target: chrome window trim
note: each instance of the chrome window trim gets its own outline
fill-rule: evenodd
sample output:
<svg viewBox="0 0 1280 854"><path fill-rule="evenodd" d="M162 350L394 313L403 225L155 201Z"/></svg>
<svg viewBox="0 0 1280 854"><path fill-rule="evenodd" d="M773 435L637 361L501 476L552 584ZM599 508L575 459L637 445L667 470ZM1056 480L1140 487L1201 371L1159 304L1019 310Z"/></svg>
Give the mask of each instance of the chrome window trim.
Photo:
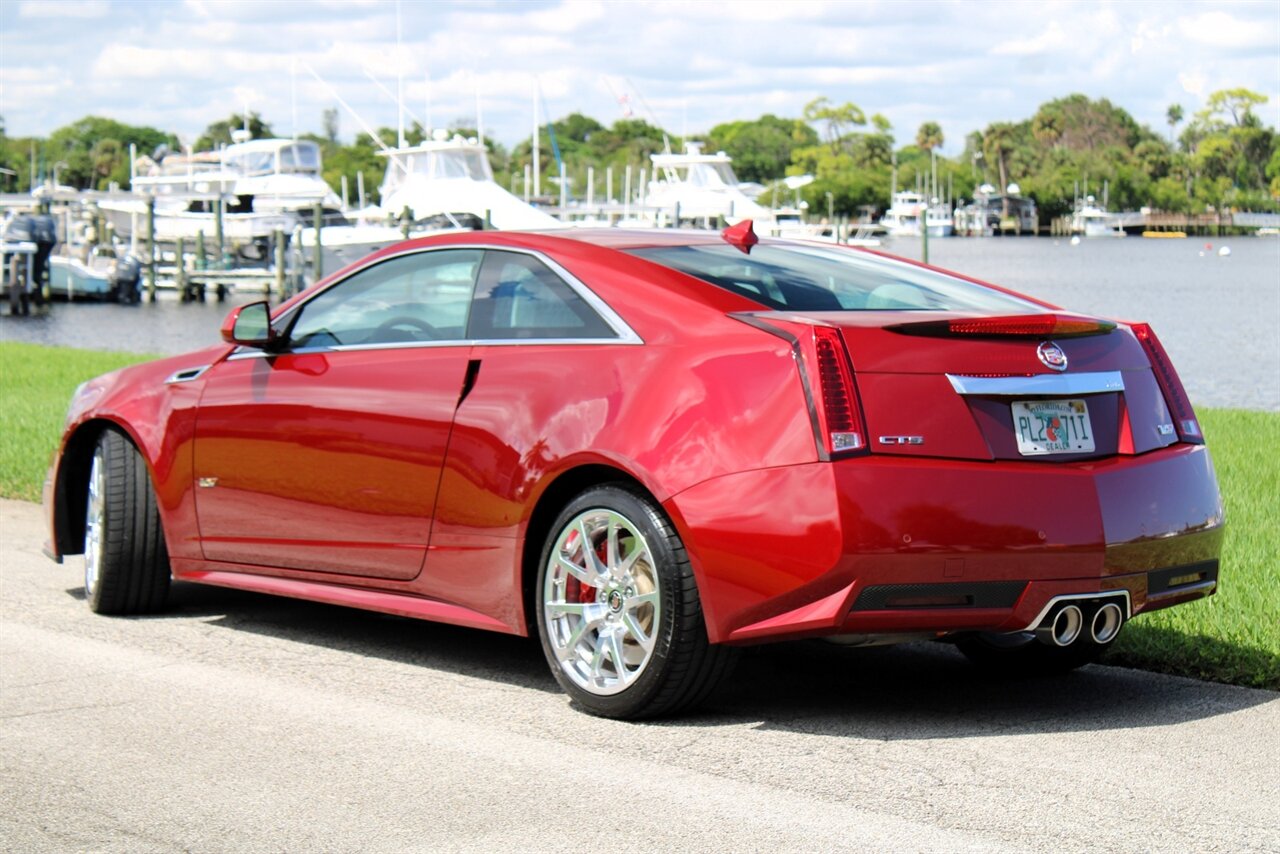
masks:
<svg viewBox="0 0 1280 854"><path fill-rule="evenodd" d="M1074 395L1124 391L1124 379L1120 371L1068 374L1048 374L1019 377L980 377L950 374L945 374L954 389L959 395L995 395L1000 396L1023 395Z"/></svg>
<svg viewBox="0 0 1280 854"><path fill-rule="evenodd" d="M239 351L227 357L227 362L255 358L274 358L282 356L321 353L416 349L430 349L448 347L470 347L530 345L585 345L589 346L612 345L632 346L644 343L640 341L623 341L613 338L606 339L560 338L525 338L521 339L456 339L416 342L394 342L374 344L342 345L293 349L276 352L253 349Z"/></svg>
<svg viewBox="0 0 1280 854"><path fill-rule="evenodd" d="M176 384L194 381L204 374L211 367L210 363L202 366L179 369L167 377L164 381L165 384Z"/></svg>
<svg viewBox="0 0 1280 854"><path fill-rule="evenodd" d="M286 353L299 353L453 346L505 346L539 344L576 344L597 345L606 344L643 345L644 341L612 308L583 282L543 252L523 247L467 243L414 248L380 257L376 261L362 266L321 289L273 320L273 324L283 322L287 326L293 315L305 308L313 299L375 265L404 256L451 250L494 251L509 252L531 256L544 264L592 309L618 337L611 338L522 338L500 339L455 339L421 342L402 342L362 345L340 345L329 347L299 349L268 353L264 351L238 352L230 356L227 360L282 355Z"/></svg>

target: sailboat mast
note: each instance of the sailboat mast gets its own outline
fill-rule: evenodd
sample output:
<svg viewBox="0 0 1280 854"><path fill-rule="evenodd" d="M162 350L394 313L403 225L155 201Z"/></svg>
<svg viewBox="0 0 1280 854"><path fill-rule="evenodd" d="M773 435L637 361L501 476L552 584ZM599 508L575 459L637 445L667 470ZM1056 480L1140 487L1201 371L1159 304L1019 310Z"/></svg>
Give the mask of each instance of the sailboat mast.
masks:
<svg viewBox="0 0 1280 854"><path fill-rule="evenodd" d="M398 134L398 147L404 148L406 144L404 121L403 96L403 57L401 43L401 3L397 0L396 7L396 36L397 40L396 55L397 81L397 112Z"/></svg>
<svg viewBox="0 0 1280 854"><path fill-rule="evenodd" d="M540 195L540 164L539 141L539 90L535 77L534 88L532 149L533 195L536 197Z"/></svg>

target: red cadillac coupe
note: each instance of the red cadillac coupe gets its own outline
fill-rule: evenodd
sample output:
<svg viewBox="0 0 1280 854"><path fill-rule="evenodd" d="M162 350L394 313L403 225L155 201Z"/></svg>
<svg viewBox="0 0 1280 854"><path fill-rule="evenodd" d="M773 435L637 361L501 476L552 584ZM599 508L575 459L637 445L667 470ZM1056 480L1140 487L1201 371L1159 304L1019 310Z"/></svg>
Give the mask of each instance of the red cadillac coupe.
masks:
<svg viewBox="0 0 1280 854"><path fill-rule="evenodd" d="M1214 593L1224 516L1210 455L1180 380L1150 327L1078 315L956 274L858 249L756 238L749 221L723 232L601 230L552 233L482 232L425 238L394 245L335 274L271 312L265 302L239 306L225 321L222 345L104 375L78 388L45 490L53 559L83 553L87 602L99 614L139 614L163 608L171 578L325 602L521 635L537 633L557 681L586 712L625 719L670 714L700 702L727 674L740 645L825 635L854 645L944 639L983 666L1026 672L1064 671L1096 659L1133 616Z"/></svg>

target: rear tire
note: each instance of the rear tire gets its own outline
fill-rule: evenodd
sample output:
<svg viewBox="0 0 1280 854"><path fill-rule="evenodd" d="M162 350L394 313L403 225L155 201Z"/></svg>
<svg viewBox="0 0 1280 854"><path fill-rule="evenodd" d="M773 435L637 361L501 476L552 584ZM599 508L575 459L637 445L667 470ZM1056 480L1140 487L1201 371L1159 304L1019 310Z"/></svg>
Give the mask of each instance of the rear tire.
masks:
<svg viewBox="0 0 1280 854"><path fill-rule="evenodd" d="M1052 646L1038 641L1030 632L1009 634L979 633L957 639L955 645L971 662L986 672L997 675L1015 677L1030 677L1062 674L1096 661L1114 641L1104 644L1096 643L1086 635L1065 647Z"/></svg>
<svg viewBox="0 0 1280 854"><path fill-rule="evenodd" d="M108 428L99 437L91 464L85 525L85 596L90 609L99 614L124 615L154 613L165 607L170 585L170 569L167 549L148 470L142 457L133 444L119 430Z"/></svg>
<svg viewBox="0 0 1280 854"><path fill-rule="evenodd" d="M650 718L686 710L705 700L730 672L738 650L709 643L698 592L685 548L669 519L653 501L627 484L611 484L589 489L568 504L552 526L542 552L536 591L537 623L543 650L559 684L579 706L591 714L618 719Z"/></svg>

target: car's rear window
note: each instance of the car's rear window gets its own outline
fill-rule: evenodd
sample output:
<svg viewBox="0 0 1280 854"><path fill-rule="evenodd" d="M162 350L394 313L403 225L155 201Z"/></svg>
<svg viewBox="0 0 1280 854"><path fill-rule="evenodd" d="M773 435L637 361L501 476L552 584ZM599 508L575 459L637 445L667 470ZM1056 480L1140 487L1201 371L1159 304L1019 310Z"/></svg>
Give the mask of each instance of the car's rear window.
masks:
<svg viewBox="0 0 1280 854"><path fill-rule="evenodd" d="M1038 311L1042 308L1034 303L935 271L873 255L833 248L756 244L747 255L733 245L695 245L649 247L627 250L629 253L692 276L775 309L796 311L909 310L1008 312Z"/></svg>

